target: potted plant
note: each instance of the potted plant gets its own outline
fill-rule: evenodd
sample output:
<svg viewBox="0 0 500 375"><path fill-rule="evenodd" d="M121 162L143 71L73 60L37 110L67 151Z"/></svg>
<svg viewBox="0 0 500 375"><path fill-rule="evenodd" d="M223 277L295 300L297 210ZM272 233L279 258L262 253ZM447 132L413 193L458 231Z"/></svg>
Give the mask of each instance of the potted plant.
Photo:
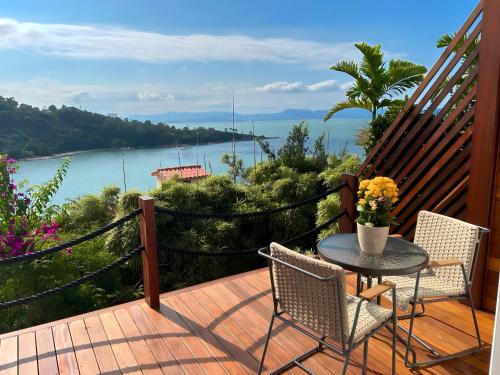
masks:
<svg viewBox="0 0 500 375"><path fill-rule="evenodd" d="M398 189L396 184L391 178L385 177L376 177L372 179L362 180L359 185L357 211L359 212L357 220L357 231L359 244L362 251L369 255L381 255L385 246L389 232L390 223L395 223L395 218L391 215L391 211L398 198Z"/></svg>

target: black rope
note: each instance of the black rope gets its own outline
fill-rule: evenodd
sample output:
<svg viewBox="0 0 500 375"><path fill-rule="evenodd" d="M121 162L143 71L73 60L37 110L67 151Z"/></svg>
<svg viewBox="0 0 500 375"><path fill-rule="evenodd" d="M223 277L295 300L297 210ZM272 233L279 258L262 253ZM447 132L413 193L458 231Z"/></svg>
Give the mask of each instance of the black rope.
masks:
<svg viewBox="0 0 500 375"><path fill-rule="evenodd" d="M97 237L119 226L137 216L143 211L139 208L127 214L121 218L96 230L76 239L68 241L62 244L46 249L27 254L20 255L15 257L7 258L0 260L0 266L8 264L12 264L23 261L37 259L46 255L61 251L70 247L72 247Z"/></svg>
<svg viewBox="0 0 500 375"><path fill-rule="evenodd" d="M348 184L345 181L336 187L314 196L301 201L277 208L267 210L242 213L225 213L227 214L211 212L213 213L206 213L190 212L174 210L164 207L155 206L155 211L159 214L177 217L200 219L214 219L229 220L241 218L257 217L262 216L267 216L289 210L296 208L309 203L317 201L333 193L337 192Z"/></svg>
<svg viewBox="0 0 500 375"><path fill-rule="evenodd" d="M143 250L145 246L141 245L113 262L98 270L88 274L78 279L65 284L39 293L26 297L0 303L0 309L8 308L20 305L24 305L47 296L52 295L83 284L95 278L103 273L111 270L121 265Z"/></svg>
<svg viewBox="0 0 500 375"><path fill-rule="evenodd" d="M213 252L198 250L186 249L182 249L171 247L160 246L159 251L162 252L172 252L184 254L204 256L217 256L226 257L236 255L242 255L256 253L261 247L252 249L248 249L236 251L221 251ZM308 231L295 237L279 242L284 245L295 242L298 240L306 237L316 233L326 228L335 222L347 212L343 210L324 223L315 227ZM160 266L164 266L166 264L160 264Z"/></svg>

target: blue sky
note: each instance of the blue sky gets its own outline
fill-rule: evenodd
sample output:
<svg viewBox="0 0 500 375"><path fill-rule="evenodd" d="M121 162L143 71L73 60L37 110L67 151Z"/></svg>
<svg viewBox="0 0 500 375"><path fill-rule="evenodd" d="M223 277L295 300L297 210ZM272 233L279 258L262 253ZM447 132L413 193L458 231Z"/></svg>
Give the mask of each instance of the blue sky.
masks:
<svg viewBox="0 0 500 375"><path fill-rule="evenodd" d="M123 116L178 111L194 112L231 109L231 91L235 90L237 111L245 113L278 111L288 108L324 109L343 97L348 77L329 70L328 66L342 59L358 59L359 55L352 44L359 41L381 44L388 58L405 58L430 67L440 53L434 46L436 39L444 33L456 31L477 2L472 0L340 1L239 1L149 0L23 1L1 2L0 9L0 96L13 96L19 101L38 106L53 104L73 105L103 113L116 113Z"/></svg>

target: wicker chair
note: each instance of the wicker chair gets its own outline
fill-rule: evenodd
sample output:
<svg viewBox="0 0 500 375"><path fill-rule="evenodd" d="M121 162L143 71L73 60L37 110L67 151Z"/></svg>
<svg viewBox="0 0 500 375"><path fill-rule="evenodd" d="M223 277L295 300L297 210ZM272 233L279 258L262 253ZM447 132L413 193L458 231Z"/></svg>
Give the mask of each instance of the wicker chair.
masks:
<svg viewBox="0 0 500 375"><path fill-rule="evenodd" d="M427 269L414 275L385 277L383 281L389 281L396 284L396 298L398 307L407 310L411 304L411 314L401 316L397 319L410 319L409 330L404 329L408 334L408 338L405 359L405 365L412 368L426 366L480 351L482 347L476 316L474 304L470 292L470 284L473 278L479 245L483 234L490 230L442 215L426 211L419 211L414 242L428 252L430 261ZM478 346L463 351L448 355L442 355L422 340L413 334L414 319L424 314L426 304L460 299L467 299L470 305L477 338ZM426 362L417 362L416 355L411 343L412 339L418 341L437 358ZM394 295L385 292L385 297L393 301ZM416 308L419 303L423 311L417 313ZM409 354L411 350L413 362L409 363Z"/></svg>
<svg viewBox="0 0 500 375"><path fill-rule="evenodd" d="M269 260L269 264L274 308L259 368L259 375L262 370L275 318L278 319L319 342L317 346L288 362L278 369L274 370L271 374L277 374L292 367L297 366L307 372L313 373L300 362L323 349L328 348L345 357L342 374L346 372L351 352L364 342L363 375L366 371L369 338L377 331L392 322L392 327L388 327L393 332L392 373L395 374L396 306L394 302L392 310L381 307L370 300L390 290L395 293L394 285L388 282L380 284L360 294L360 298L346 294L344 270L339 267L290 250L276 243L271 243L270 249L260 249L259 254ZM311 330L306 329L296 324L298 322ZM309 330L319 333L320 337L315 335ZM335 341L335 345L330 341Z"/></svg>

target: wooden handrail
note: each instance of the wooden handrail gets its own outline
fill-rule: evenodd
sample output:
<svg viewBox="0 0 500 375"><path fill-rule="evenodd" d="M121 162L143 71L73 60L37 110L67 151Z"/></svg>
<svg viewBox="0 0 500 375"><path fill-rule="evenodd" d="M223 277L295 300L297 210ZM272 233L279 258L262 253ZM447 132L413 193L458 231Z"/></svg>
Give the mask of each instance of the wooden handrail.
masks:
<svg viewBox="0 0 500 375"><path fill-rule="evenodd" d="M144 247L142 254L143 280L144 282L144 293L146 302L151 308L158 309L160 305L159 298L159 277L156 228L155 209L154 199L147 196L139 196L139 205L142 210L140 218L140 227L141 243Z"/></svg>

